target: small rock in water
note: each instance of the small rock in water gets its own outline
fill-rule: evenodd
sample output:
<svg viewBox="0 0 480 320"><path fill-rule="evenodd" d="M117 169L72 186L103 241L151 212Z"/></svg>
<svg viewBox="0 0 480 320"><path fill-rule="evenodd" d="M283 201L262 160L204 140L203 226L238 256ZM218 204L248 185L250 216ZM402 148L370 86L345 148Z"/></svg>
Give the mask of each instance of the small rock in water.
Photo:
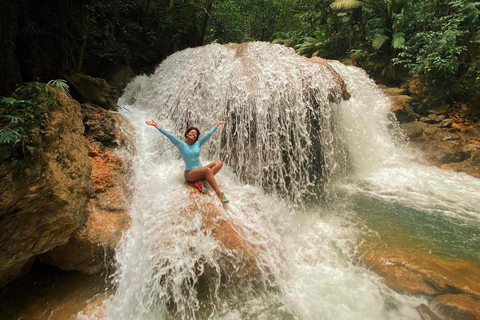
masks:
<svg viewBox="0 0 480 320"><path fill-rule="evenodd" d="M422 320L441 320L441 318L434 313L428 306L422 303L416 308L419 312L422 318Z"/></svg>
<svg viewBox="0 0 480 320"><path fill-rule="evenodd" d="M450 128L452 126L453 122L453 120L451 119L445 119L443 120L442 120L439 126L443 128Z"/></svg>
<svg viewBox="0 0 480 320"><path fill-rule="evenodd" d="M442 122L445 118L445 116L443 115L434 114L430 114L426 117L421 117L420 120L427 123L432 124L434 124Z"/></svg>

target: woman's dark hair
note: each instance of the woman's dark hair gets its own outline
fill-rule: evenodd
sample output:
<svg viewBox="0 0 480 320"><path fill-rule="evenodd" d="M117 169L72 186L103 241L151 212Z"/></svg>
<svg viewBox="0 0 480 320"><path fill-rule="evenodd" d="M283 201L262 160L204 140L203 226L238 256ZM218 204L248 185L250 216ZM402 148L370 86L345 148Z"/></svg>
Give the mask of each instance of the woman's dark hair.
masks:
<svg viewBox="0 0 480 320"><path fill-rule="evenodd" d="M194 142L196 142L200 136L200 130L197 128L193 126L189 126L186 130L184 135L186 139L188 134L191 130L196 130L197 134L197 136Z"/></svg>

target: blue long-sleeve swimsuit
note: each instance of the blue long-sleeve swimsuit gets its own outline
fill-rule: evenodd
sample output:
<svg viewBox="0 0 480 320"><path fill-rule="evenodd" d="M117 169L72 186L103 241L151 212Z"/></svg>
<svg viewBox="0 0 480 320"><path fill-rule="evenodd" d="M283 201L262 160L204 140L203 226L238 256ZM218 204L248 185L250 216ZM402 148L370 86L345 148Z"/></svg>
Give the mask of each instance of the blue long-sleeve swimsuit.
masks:
<svg viewBox="0 0 480 320"><path fill-rule="evenodd" d="M212 127L207 133L202 136L193 144L189 145L185 142L180 140L174 136L167 130L159 126L155 127L168 138L178 149L185 163L185 171L203 167L199 160L200 151L200 147L205 143L216 130L217 126Z"/></svg>

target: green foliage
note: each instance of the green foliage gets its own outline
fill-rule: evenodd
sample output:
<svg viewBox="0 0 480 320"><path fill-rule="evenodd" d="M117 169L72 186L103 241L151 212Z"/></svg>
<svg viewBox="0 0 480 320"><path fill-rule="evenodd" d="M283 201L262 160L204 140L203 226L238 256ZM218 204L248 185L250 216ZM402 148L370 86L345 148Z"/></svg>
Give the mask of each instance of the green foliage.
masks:
<svg viewBox="0 0 480 320"><path fill-rule="evenodd" d="M69 92L69 87L65 80L61 79L57 79L55 80L51 80L47 83L47 87L50 86L52 86L56 88L59 88L60 90Z"/></svg>
<svg viewBox="0 0 480 320"><path fill-rule="evenodd" d="M284 45L288 47L293 47L298 54L309 57L314 57L320 55L323 47L323 42L326 38L323 31L318 30L314 31L312 36L303 36L296 33L281 33L281 32L274 34L275 38L271 43L276 43Z"/></svg>
<svg viewBox="0 0 480 320"><path fill-rule="evenodd" d="M278 0L223 0L214 2L210 18L207 36L207 41L211 42L215 41L220 43L253 41L257 40L264 41L269 41L275 33L282 29L285 21L282 18L288 14L288 1Z"/></svg>
<svg viewBox="0 0 480 320"><path fill-rule="evenodd" d="M48 85L37 83L30 83L20 87L13 93L12 97L5 97L0 100L0 155L2 160L14 160L21 159L37 151L35 140L36 134L34 131L42 130L45 126L46 122L46 112L54 106L54 98L52 93L47 88L53 84Z"/></svg>
<svg viewBox="0 0 480 320"><path fill-rule="evenodd" d="M480 90L478 59L480 55L479 2L464 0L432 0L418 1L396 0L332 0L328 1L299 0L291 2L291 16L285 20L289 27L276 33L274 42L294 47L300 55L320 55L327 58L341 59L346 53L358 65L364 68L379 80L388 73L388 78L412 75L419 75L431 90L439 90L447 96L453 94L444 88L457 88L454 90ZM315 29L324 35L318 39L314 34ZM453 86L460 78L466 84Z"/></svg>
<svg viewBox="0 0 480 320"><path fill-rule="evenodd" d="M410 32L410 39L406 41L404 49L393 60L396 65L403 66L412 73L422 75L430 86L444 86L447 94L450 85L455 82L458 77L469 70L474 70L469 65L470 63L475 66L478 55L478 43L475 43L479 22L479 3L463 0L429 1L411 5L406 12L404 26L406 30Z"/></svg>
<svg viewBox="0 0 480 320"><path fill-rule="evenodd" d="M373 48L377 49L377 50L381 48L385 42L386 43L389 39L389 37L385 35L381 34L377 35L375 37L372 44Z"/></svg>
<svg viewBox="0 0 480 320"><path fill-rule="evenodd" d="M336 0L331 4L331 8L336 9L334 10L344 9L348 9L360 7L365 4L364 3L364 2L356 0Z"/></svg>

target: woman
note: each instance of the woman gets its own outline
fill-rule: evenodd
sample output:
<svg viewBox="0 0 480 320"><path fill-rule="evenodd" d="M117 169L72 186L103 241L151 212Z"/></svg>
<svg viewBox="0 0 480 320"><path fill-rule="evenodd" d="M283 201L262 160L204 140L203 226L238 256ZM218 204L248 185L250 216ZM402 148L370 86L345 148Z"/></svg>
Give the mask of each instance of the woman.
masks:
<svg viewBox="0 0 480 320"><path fill-rule="evenodd" d="M198 128L191 126L186 129L185 134L186 142L181 141L175 137L168 131L160 126L153 120L150 121L145 121L146 124L156 127L163 134L178 148L185 163L184 177L187 182L194 183L199 188L201 192L206 193L206 187L202 180L206 180L214 190L222 203L225 204L229 202L225 195L220 191L214 176L220 170L223 165L221 161L216 161L203 167L199 160L200 148L210 137L221 124L225 124L225 121L217 121L216 125L209 130L205 135L199 138L200 132Z"/></svg>

